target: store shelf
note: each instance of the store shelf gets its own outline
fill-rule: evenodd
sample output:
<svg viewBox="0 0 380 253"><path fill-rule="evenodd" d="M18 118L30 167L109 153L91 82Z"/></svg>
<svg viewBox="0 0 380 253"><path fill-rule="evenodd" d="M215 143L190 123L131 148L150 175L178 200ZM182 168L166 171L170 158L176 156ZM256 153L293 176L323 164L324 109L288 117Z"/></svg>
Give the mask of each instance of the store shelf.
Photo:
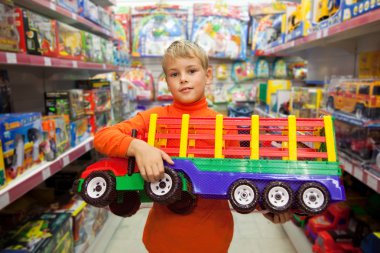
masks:
<svg viewBox="0 0 380 253"><path fill-rule="evenodd" d="M86 251L86 253L103 253L107 251L106 248L107 247L109 242L112 238L119 225L123 218L115 215L110 212L108 218L106 222L103 226L101 230L95 239L91 244L91 245Z"/></svg>
<svg viewBox="0 0 380 253"><path fill-rule="evenodd" d="M327 28L310 34L309 35L286 43L270 49L265 50L264 55L285 55L290 54L308 49L324 46L328 45L332 43L349 39L358 37L363 35L368 34L375 32L380 31L380 9L378 9L359 16Z"/></svg>
<svg viewBox="0 0 380 253"><path fill-rule="evenodd" d="M0 190L0 210L16 200L32 189L63 168L78 158L85 153L93 148L93 136L74 148L72 148L61 155L58 158L51 162L44 162L40 165L29 169L8 184L4 189Z"/></svg>
<svg viewBox="0 0 380 253"><path fill-rule="evenodd" d="M29 1L21 0L14 0L15 4L38 13L42 15L68 24L80 29L92 32L101 36L109 38L114 38L113 34L108 30L70 11L48 0L27 0ZM98 0L101 2L110 2L109 1Z"/></svg>
<svg viewBox="0 0 380 253"><path fill-rule="evenodd" d="M366 165L357 160L353 159L352 156L349 155L343 152L338 152L340 162L343 166L343 169L348 173L352 175L358 179L369 187L374 190L378 193L380 193L380 177L379 177L370 172L372 171L366 169Z"/></svg>
<svg viewBox="0 0 380 253"><path fill-rule="evenodd" d="M310 241L308 240L303 231L301 228L296 226L293 222L289 221L290 222L287 222L282 225L289 238L297 252L300 253L312 253L312 245Z"/></svg>
<svg viewBox="0 0 380 253"><path fill-rule="evenodd" d="M18 65L27 66L46 67L59 68L82 69L104 70L115 71L123 71L124 67L107 64L104 64L71 60L56 58L25 54L23 53L0 52L0 64Z"/></svg>

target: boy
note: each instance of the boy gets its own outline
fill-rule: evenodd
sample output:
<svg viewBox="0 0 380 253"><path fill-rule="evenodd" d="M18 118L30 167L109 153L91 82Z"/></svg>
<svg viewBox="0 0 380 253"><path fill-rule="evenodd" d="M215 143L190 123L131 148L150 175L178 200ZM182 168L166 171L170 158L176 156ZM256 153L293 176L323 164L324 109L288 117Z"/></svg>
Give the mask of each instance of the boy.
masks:
<svg viewBox="0 0 380 253"><path fill-rule="evenodd" d="M142 177L149 182L154 182L163 177L164 171L163 161L174 164L169 155L141 140L131 138L131 129L137 129L138 133L146 133L150 114L155 113L160 117L165 116L181 117L185 113L193 117L215 117L216 112L208 108L204 93L206 85L210 84L212 80L212 70L208 65L208 58L204 50L194 43L187 41L176 41L171 44L163 56L162 64L169 90L173 96L174 103L168 106L149 109L126 121L104 129L96 134L94 143L97 150L109 156L119 157L134 156ZM212 200L199 197L196 208L188 215L181 215L175 214L162 205L155 203L148 216L144 231L143 241L149 253L226 253L232 240L233 230L233 220L227 200ZM278 215L269 214L265 215L275 223L282 223L290 219L290 213Z"/></svg>

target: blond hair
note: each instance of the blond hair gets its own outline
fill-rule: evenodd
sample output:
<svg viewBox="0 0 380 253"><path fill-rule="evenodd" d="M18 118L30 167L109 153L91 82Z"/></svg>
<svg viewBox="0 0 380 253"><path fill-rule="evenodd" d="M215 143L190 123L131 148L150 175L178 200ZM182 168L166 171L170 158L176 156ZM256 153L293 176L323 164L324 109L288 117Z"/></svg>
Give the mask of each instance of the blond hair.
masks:
<svg viewBox="0 0 380 253"><path fill-rule="evenodd" d="M163 56L162 63L162 67L165 73L165 68L167 59L169 58L174 59L178 57L183 58L198 58L200 61L202 66L206 71L208 68L208 57L206 53L197 43L186 40L177 40L172 43L166 50Z"/></svg>

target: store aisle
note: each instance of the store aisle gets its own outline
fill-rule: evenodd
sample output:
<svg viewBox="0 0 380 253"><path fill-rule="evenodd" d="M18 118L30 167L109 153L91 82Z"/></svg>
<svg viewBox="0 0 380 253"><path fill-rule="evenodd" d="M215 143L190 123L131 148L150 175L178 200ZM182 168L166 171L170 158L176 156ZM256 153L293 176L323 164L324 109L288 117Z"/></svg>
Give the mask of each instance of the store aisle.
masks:
<svg viewBox="0 0 380 253"><path fill-rule="evenodd" d="M296 251L289 240L281 225L275 225L265 219L261 214L243 215L232 212L235 220L235 229L234 238L229 253L270 253L274 252L285 253L295 253ZM122 252L135 253L147 253L141 241L143 229L149 208L139 210L137 214L132 217L123 220L120 224L108 246L106 253L118 253Z"/></svg>

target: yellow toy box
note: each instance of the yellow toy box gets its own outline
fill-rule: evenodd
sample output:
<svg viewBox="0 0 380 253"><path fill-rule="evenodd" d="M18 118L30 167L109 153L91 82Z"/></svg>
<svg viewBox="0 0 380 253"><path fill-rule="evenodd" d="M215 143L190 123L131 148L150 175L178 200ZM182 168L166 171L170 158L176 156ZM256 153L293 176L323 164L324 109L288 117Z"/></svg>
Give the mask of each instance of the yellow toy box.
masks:
<svg viewBox="0 0 380 253"><path fill-rule="evenodd" d="M62 58L66 58L75 60L79 60L81 61L85 60L85 56L83 47L82 36L81 31L75 28L65 24L58 22L58 46L59 50L58 57Z"/></svg>

